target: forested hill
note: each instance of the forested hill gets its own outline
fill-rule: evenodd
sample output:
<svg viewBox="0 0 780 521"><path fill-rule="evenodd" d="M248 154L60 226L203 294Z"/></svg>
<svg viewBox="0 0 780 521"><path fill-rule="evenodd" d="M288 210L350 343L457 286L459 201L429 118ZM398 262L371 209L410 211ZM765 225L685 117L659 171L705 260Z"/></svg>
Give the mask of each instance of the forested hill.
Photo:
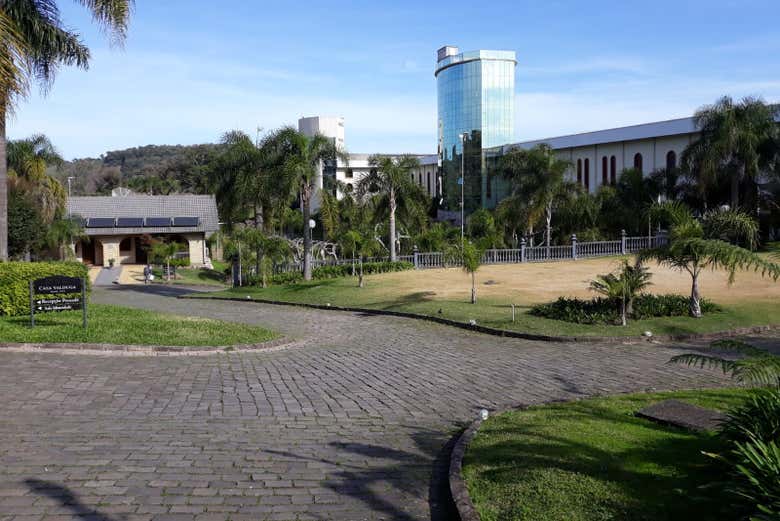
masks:
<svg viewBox="0 0 780 521"><path fill-rule="evenodd" d="M62 166L54 168L50 172L66 186L68 177L74 178L71 182L73 195L109 194L113 188L120 186L127 187L142 193L165 194L177 192L192 193L205 193L206 165L220 147L212 143L199 145L150 145L106 152L99 158L83 158L65 162Z"/></svg>

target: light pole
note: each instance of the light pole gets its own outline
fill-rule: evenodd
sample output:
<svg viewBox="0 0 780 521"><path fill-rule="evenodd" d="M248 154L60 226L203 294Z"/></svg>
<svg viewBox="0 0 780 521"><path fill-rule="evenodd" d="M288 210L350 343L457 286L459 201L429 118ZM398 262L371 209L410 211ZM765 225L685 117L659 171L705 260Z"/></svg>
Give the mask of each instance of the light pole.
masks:
<svg viewBox="0 0 780 521"><path fill-rule="evenodd" d="M461 174L460 178L461 192L461 243L463 243L464 239L465 212L464 197L465 175L465 141L468 135L468 132L464 132L459 135L461 139L462 146L461 157Z"/></svg>

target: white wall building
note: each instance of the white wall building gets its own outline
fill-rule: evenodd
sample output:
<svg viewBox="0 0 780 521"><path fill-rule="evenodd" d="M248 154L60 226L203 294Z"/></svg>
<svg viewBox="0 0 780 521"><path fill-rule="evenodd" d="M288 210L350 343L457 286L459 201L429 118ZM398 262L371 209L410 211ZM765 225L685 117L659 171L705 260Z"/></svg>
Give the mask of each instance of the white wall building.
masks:
<svg viewBox="0 0 780 521"><path fill-rule="evenodd" d="M580 184L591 192L597 191L601 186L614 184L622 171L631 168L635 168L647 174L660 169L679 167L682 153L689 144L696 139L698 132L693 117L670 120L523 142L490 149L489 153L502 154L513 148L522 148L527 149L542 143L547 143L557 152L558 156L571 162L570 179Z"/></svg>

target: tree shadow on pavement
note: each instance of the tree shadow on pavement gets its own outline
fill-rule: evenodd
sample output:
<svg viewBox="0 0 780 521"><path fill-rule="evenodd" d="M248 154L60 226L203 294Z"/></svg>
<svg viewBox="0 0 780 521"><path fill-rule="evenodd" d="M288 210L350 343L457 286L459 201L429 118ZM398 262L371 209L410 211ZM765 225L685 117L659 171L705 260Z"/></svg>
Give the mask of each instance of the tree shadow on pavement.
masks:
<svg viewBox="0 0 780 521"><path fill-rule="evenodd" d="M118 521L117 519L101 513L96 509L81 502L76 494L67 487L48 481L33 478L25 479L25 484L30 488L33 493L45 496L55 500L61 503L61 505L71 510L75 519L83 519L91 521Z"/></svg>
<svg viewBox="0 0 780 521"><path fill-rule="evenodd" d="M328 446L345 455L343 460L338 457L324 458L297 455L286 451L266 449L267 453L332 465L339 469L323 485L339 495L348 495L361 501L374 512L398 521L416 521L421 519L407 509L410 498L423 496L427 485L427 501L431 521L458 521L459 517L450 492L448 472L451 452L463 429L459 428L455 435L413 426L409 436L413 443L413 448L409 450L388 447L375 444L348 442L331 442ZM366 461L373 464L369 467L352 461ZM387 462L376 466L376 460L387 460Z"/></svg>

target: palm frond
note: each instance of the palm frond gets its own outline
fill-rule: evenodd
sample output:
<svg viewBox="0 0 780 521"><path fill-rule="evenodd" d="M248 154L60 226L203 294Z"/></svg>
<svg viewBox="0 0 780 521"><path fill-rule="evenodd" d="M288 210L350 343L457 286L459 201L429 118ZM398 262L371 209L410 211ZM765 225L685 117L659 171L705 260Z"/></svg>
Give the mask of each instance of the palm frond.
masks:
<svg viewBox="0 0 780 521"><path fill-rule="evenodd" d="M735 367L736 361L725 359L720 357L691 353L673 356L668 363L679 364L693 367L706 368L704 367L720 369L725 374L731 374Z"/></svg>
<svg viewBox="0 0 780 521"><path fill-rule="evenodd" d="M105 31L109 34L112 43L116 45L122 45L126 39L129 22L134 6L134 0L75 0L80 4L90 10L94 21Z"/></svg>

